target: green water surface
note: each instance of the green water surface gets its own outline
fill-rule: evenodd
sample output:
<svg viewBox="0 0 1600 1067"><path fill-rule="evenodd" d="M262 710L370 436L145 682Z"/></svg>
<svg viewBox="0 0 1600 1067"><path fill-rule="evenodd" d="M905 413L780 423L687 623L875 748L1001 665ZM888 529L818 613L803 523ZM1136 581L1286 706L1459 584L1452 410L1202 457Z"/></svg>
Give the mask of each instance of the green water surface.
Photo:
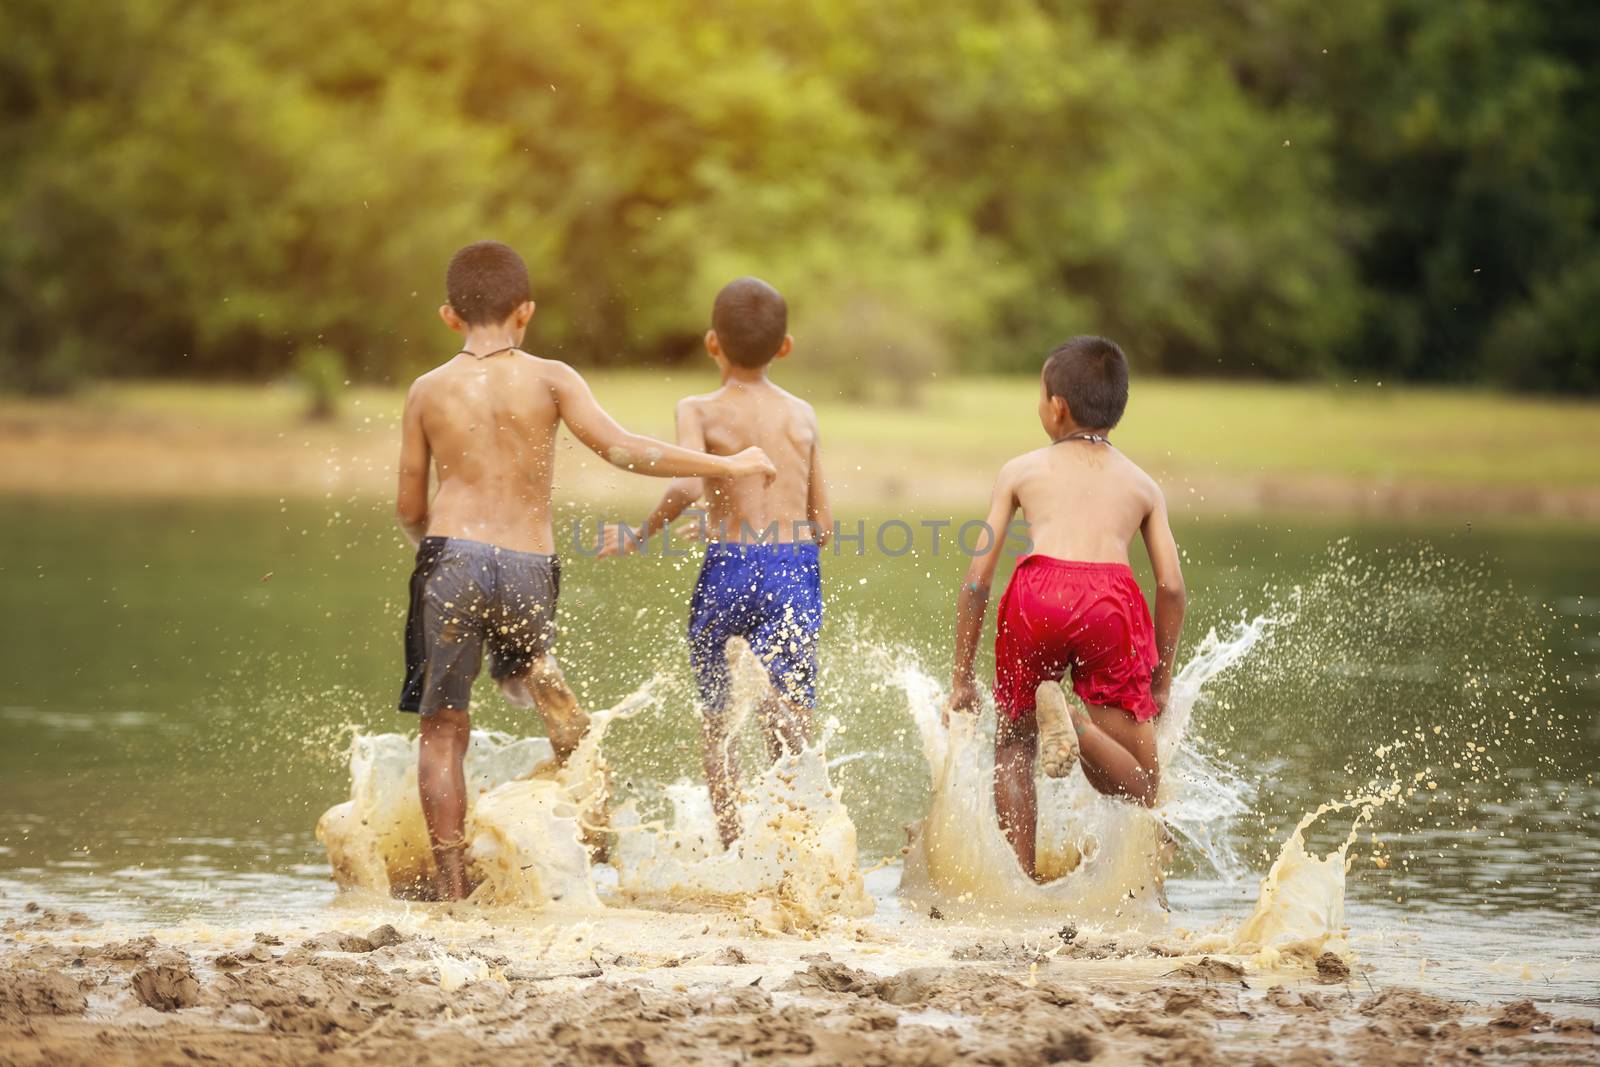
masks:
<svg viewBox="0 0 1600 1067"><path fill-rule="evenodd" d="M0 906L50 898L133 918L220 907L266 908L325 900L333 893L311 831L318 814L345 796L347 731L414 730L414 720L395 713L409 556L383 502L73 502L9 499L0 564L1 727ZM1175 886L1249 888L1298 816L1323 801L1402 774L1419 792L1377 817L1387 868L1358 858L1350 898L1402 909L1424 904L1494 914L1529 908L1600 918L1600 850L1594 830L1600 757L1600 559L1593 530L1569 527L1204 516L1178 522L1191 598L1188 647L1209 629L1261 614L1282 618L1263 648L1208 689L1196 713L1196 744L1253 791L1250 814L1216 830L1227 845L1211 858L1186 849ZM965 559L919 534L916 553L891 558L872 547L862 556L850 545L824 559L826 611L818 714L846 725L829 751L868 855L892 854L927 801L927 775L901 692L884 683L883 665L909 661L947 678L953 599ZM624 791L658 804L662 784L697 773L699 735L682 636L697 558L599 561L565 553L558 652L586 704L612 704L659 670L667 675L661 708L616 726L607 742ZM505 705L480 681L475 720L493 729L538 733L538 721ZM931 512L906 519L968 517Z"/></svg>

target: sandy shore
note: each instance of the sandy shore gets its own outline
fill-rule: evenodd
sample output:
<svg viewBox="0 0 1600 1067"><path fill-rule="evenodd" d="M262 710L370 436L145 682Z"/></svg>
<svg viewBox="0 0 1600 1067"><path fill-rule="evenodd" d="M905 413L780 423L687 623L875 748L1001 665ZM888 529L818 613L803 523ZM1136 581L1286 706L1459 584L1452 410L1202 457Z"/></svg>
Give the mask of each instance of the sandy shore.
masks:
<svg viewBox="0 0 1600 1067"><path fill-rule="evenodd" d="M7 923L0 955L0 1064L301 1063L546 1064L943 1064L961 1061L995 1065L1071 1062L1183 1064L1478 1063L1588 1064L1600 1057L1600 1035L1589 1018L1553 1018L1530 1001L1474 1005L1400 987L1381 988L1333 954L1264 975L1215 957L1174 959L1148 949L1129 954L1071 931L968 941L975 931L955 929L932 945L894 945L866 925L813 937L755 935L736 915L608 911L602 922L534 915L517 922L421 910L370 928L355 914L320 932L181 930L127 937L78 915L44 910Z"/></svg>
<svg viewBox="0 0 1600 1067"><path fill-rule="evenodd" d="M0 401L0 494L100 497L182 498L232 496L388 501L393 489L398 437L396 397L376 392L357 398L339 423L311 423L290 414L281 391L260 390L258 410L248 404L250 394L221 390L214 410L204 407L205 392L187 397L176 411L124 401ZM1140 457L1161 480L1175 512L1196 514L1278 512L1409 517L1413 516L1514 517L1600 522L1600 483L1543 482L1538 478L1443 481L1406 472L1403 449L1395 454L1395 468L1381 476L1359 477L1332 470L1289 472L1263 467L1220 466L1205 451L1175 453L1169 446ZM973 509L987 499L998 464L1019 448L1038 444L1033 437L966 449L944 444L930 472L928 442L912 439L884 442L861 435L857 412L844 432L830 437L829 483L837 506L876 514L899 507ZM654 500L660 484L610 468L563 434L556 480L558 501L619 508L630 515ZM665 434L668 427L644 420L642 428ZM664 401L658 419L671 409Z"/></svg>

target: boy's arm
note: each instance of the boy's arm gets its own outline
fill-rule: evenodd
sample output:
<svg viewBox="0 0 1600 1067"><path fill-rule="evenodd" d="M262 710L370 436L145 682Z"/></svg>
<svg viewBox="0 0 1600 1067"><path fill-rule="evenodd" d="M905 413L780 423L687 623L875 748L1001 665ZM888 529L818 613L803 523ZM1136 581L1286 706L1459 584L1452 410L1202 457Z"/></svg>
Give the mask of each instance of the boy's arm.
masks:
<svg viewBox="0 0 1600 1067"><path fill-rule="evenodd" d="M703 479L696 477L678 477L671 482L660 501L641 526L631 537L624 537L620 527L606 527L599 557L608 558L623 555L641 545L677 518L704 494ZM686 397L678 403L675 412L678 446L700 452L705 450L704 433L698 408Z"/></svg>
<svg viewBox="0 0 1600 1067"><path fill-rule="evenodd" d="M741 477L761 473L769 483L776 474L776 468L761 449L752 446L730 457L716 456L683 448L625 430L600 407L584 379L566 364L555 363L556 372L552 376L552 388L561 417L575 436L586 446L613 465L626 470L658 477L691 476Z"/></svg>
<svg viewBox="0 0 1600 1067"><path fill-rule="evenodd" d="M971 561L958 597L956 628L955 659L949 707L956 710L970 710L978 700L974 676L974 660L986 613L991 585L1005 541L1005 534L1017 507L1013 467L1008 463L1001 471L993 492L987 520L991 534L987 549Z"/></svg>
<svg viewBox="0 0 1600 1067"><path fill-rule="evenodd" d="M813 528L816 542L821 546L826 546L831 539L833 531L833 520L827 487L820 460L820 436L814 425L809 470L809 480L807 506L807 517Z"/></svg>
<svg viewBox="0 0 1600 1067"><path fill-rule="evenodd" d="M1176 654L1186 606L1186 594L1177 547L1169 523L1165 497L1157 486L1153 506L1145 518L1141 529L1157 584L1155 601L1154 624L1159 660L1152 677L1152 694L1159 708L1164 711L1168 702Z"/></svg>
<svg viewBox="0 0 1600 1067"><path fill-rule="evenodd" d="M423 426L417 386L414 382L407 395L402 418L401 453L399 463L396 514L401 527L413 545L419 544L428 527L428 495L431 452Z"/></svg>

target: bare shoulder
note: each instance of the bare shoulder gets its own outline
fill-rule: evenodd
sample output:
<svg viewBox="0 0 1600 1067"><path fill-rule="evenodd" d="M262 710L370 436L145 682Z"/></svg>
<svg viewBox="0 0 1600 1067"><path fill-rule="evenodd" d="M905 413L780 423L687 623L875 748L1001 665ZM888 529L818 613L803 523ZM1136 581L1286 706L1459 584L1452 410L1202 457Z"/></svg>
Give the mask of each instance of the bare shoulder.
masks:
<svg viewBox="0 0 1600 1067"><path fill-rule="evenodd" d="M1001 475L1016 479L1038 470L1046 469L1051 455L1050 445L1022 453L1007 461L1001 468Z"/></svg>
<svg viewBox="0 0 1600 1067"><path fill-rule="evenodd" d="M674 420L680 434L696 430L703 435L708 430L714 433L726 420L718 417L722 407L718 402L720 390L709 393L684 396L677 401L674 410Z"/></svg>
<svg viewBox="0 0 1600 1067"><path fill-rule="evenodd" d="M547 376L553 379L582 380L581 374L569 364L561 360L536 355L519 349L515 356L524 366L539 374Z"/></svg>
<svg viewBox="0 0 1600 1067"><path fill-rule="evenodd" d="M816 421L816 415L813 406L806 400L774 383L769 383L774 393L782 404L789 409L792 414L814 425Z"/></svg>
<svg viewBox="0 0 1600 1067"><path fill-rule="evenodd" d="M702 415L710 408L714 406L720 390L712 393L694 394L683 397L676 402L675 411L679 417Z"/></svg>
<svg viewBox="0 0 1600 1067"><path fill-rule="evenodd" d="M415 391L427 388L448 373L452 361L446 361L422 373L413 380L410 390Z"/></svg>
<svg viewBox="0 0 1600 1067"><path fill-rule="evenodd" d="M539 356L519 350L517 356L519 367L535 381L544 383L554 393L576 388L587 388L586 381L577 369L563 361Z"/></svg>
<svg viewBox="0 0 1600 1067"><path fill-rule="evenodd" d="M813 406L801 397L769 381L772 393L768 410L772 412L775 419L779 419L789 427L789 432L798 434L803 438L808 437L814 446L820 438L820 426Z"/></svg>
<svg viewBox="0 0 1600 1067"><path fill-rule="evenodd" d="M1049 451L1047 447L1022 453L1005 462L1000 468L996 478L996 489L1004 487L1015 493L1019 485L1035 473L1046 470Z"/></svg>
<svg viewBox="0 0 1600 1067"><path fill-rule="evenodd" d="M407 391L406 400L407 406L415 406L424 402L435 387L446 370L447 364L443 364L425 372L414 379Z"/></svg>
<svg viewBox="0 0 1600 1067"><path fill-rule="evenodd" d="M1158 483L1141 467L1119 450L1118 454L1122 456L1127 468L1129 482L1145 503L1152 508L1164 502L1164 495Z"/></svg>

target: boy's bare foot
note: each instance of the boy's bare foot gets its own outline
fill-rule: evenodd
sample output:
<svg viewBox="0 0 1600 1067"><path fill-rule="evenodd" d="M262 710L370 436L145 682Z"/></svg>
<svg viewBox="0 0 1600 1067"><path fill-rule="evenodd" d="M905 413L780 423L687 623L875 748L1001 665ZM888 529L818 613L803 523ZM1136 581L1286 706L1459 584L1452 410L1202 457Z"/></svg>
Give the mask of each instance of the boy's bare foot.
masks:
<svg viewBox="0 0 1600 1067"><path fill-rule="evenodd" d="M1038 726L1038 757L1044 773L1050 778L1061 778L1069 774L1079 757L1076 729L1068 702L1070 699L1057 681L1046 681L1037 686L1035 708Z"/></svg>
<svg viewBox="0 0 1600 1067"><path fill-rule="evenodd" d="M451 842L440 842L433 847L436 869L434 900L450 902L466 899L471 890L466 861L466 842L464 838Z"/></svg>

